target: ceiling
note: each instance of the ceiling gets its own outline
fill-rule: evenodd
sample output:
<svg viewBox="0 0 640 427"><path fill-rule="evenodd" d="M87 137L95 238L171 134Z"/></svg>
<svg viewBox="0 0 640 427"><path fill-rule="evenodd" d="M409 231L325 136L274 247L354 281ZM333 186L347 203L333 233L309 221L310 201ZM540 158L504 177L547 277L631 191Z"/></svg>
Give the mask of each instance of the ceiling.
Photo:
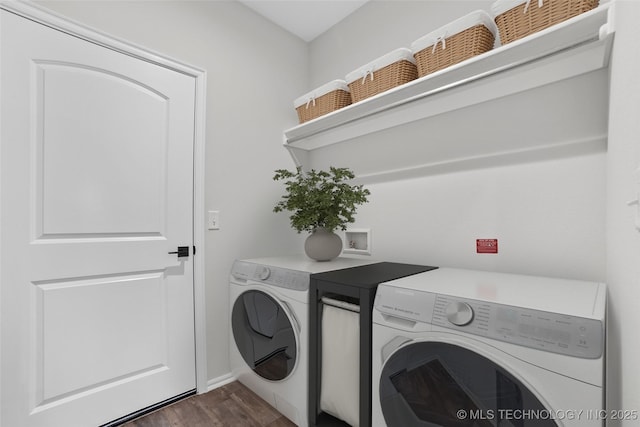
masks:
<svg viewBox="0 0 640 427"><path fill-rule="evenodd" d="M238 0L242 3L276 24L307 42L311 41L370 0Z"/></svg>

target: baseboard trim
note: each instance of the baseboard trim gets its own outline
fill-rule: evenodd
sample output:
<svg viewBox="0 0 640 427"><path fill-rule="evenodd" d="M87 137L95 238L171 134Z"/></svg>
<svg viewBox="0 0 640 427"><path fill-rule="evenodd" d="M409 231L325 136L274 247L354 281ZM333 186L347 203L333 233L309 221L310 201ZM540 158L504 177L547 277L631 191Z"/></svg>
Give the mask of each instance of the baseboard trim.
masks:
<svg viewBox="0 0 640 427"><path fill-rule="evenodd" d="M236 380L236 379L231 373L227 373L227 374L208 380L207 385L207 391L211 391L218 388L230 383Z"/></svg>

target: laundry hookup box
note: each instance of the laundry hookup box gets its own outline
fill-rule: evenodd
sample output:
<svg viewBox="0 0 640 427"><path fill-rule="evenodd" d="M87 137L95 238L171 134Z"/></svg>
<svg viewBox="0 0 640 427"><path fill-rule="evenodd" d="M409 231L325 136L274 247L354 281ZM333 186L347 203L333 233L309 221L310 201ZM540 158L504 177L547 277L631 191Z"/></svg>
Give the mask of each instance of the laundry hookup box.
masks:
<svg viewBox="0 0 640 427"><path fill-rule="evenodd" d="M493 49L498 32L496 25L488 13L481 10L477 10L429 33L415 41L411 45L411 49L416 60L418 71L418 76L421 77L450 66Z"/></svg>
<svg viewBox="0 0 640 427"><path fill-rule="evenodd" d="M416 79L418 74L415 60L410 50L406 48L399 48L357 69L346 75L346 79L351 93L352 102L355 103L409 82Z"/></svg>
<svg viewBox="0 0 640 427"><path fill-rule="evenodd" d="M351 104L351 96L346 81L337 79L327 83L300 97L294 100L294 107L298 113L299 123L303 123L329 113L340 109Z"/></svg>

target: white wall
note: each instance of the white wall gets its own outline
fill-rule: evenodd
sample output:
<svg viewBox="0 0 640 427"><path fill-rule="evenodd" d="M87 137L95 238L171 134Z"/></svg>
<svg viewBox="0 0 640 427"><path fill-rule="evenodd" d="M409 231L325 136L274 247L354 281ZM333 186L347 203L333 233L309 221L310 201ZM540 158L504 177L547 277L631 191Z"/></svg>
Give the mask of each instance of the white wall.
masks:
<svg viewBox="0 0 640 427"><path fill-rule="evenodd" d="M213 380L228 373L228 275L234 259L296 252L300 252L300 237L290 229L286 215L272 213L271 209L281 195L282 187L271 180L275 168L293 168L293 163L282 146L282 130L296 124L297 115L290 102L307 88L307 47L304 42L277 27L236 1L46 1L41 4L71 18L97 29L207 70L206 173L206 209L220 210L221 231L207 231L206 242L206 293L208 349L208 377Z"/></svg>
<svg viewBox="0 0 640 427"><path fill-rule="evenodd" d="M371 202L360 209L353 227L371 228L373 257L391 260L593 280L605 280L605 153L597 153L578 157L535 162L425 177L409 180L372 184L367 187L372 191ZM345 74L361 65L398 47L408 46L417 38L475 9L490 10L491 1L435 1L371 1L310 44L311 83L317 85ZM499 254L475 254L478 238L498 238ZM476 139L477 129L468 128L468 139ZM608 107L603 99L602 111L605 115ZM421 138L408 132L406 138Z"/></svg>
<svg viewBox="0 0 640 427"><path fill-rule="evenodd" d="M371 192L370 203L361 207L354 228L371 228L373 257L380 259L443 266L447 266L597 280L604 280L604 213L605 209L604 188L604 162L601 153L570 160L553 160L445 174L424 178L369 185ZM476 254L476 242L477 238L498 238L499 254Z"/></svg>
<svg viewBox="0 0 640 427"><path fill-rule="evenodd" d="M625 204L640 193L640 175L634 175L640 166L640 82L637 77L640 73L640 1L620 1L612 60L608 152L571 158L509 166L370 185L371 203L361 209L354 227L372 228L372 250L375 258L537 274L606 281L609 289L607 369L607 399L609 409L640 410L640 376L636 374L640 351L637 333L640 317L640 235L634 231L634 211ZM404 46L436 26L436 21L446 21L488 3L484 2L425 2L373 1L310 44L311 84L316 86L331 79L338 78L368 61L397 47ZM497 237L500 243L499 255L475 255L474 238ZM621 422L609 420L608 425L637 425L637 418ZM419 29L418 12L429 25Z"/></svg>
<svg viewBox="0 0 640 427"><path fill-rule="evenodd" d="M611 86L609 123L610 127L607 170L607 195L608 203L607 220L607 281L609 288L608 327L609 350L607 392L611 409L640 410L640 376L636 365L640 359L640 341L637 336L640 318L640 234L634 230L635 208L628 207L626 202L640 196L640 86L640 44L640 2L630 1L619 1L616 16L616 31L613 54L610 68ZM638 420L626 420L622 425L637 426ZM619 425L612 421L609 425Z"/></svg>

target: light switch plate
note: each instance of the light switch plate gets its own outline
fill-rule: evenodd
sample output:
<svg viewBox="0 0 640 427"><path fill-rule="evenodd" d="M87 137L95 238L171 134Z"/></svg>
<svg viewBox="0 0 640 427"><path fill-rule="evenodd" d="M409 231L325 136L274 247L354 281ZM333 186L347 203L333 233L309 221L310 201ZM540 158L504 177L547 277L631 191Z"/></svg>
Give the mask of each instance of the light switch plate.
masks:
<svg viewBox="0 0 640 427"><path fill-rule="evenodd" d="M208 211L207 222L207 228L210 230L218 230L220 229L220 225L219 221L220 221L219 215L220 217L220 212L216 210L214 211Z"/></svg>

